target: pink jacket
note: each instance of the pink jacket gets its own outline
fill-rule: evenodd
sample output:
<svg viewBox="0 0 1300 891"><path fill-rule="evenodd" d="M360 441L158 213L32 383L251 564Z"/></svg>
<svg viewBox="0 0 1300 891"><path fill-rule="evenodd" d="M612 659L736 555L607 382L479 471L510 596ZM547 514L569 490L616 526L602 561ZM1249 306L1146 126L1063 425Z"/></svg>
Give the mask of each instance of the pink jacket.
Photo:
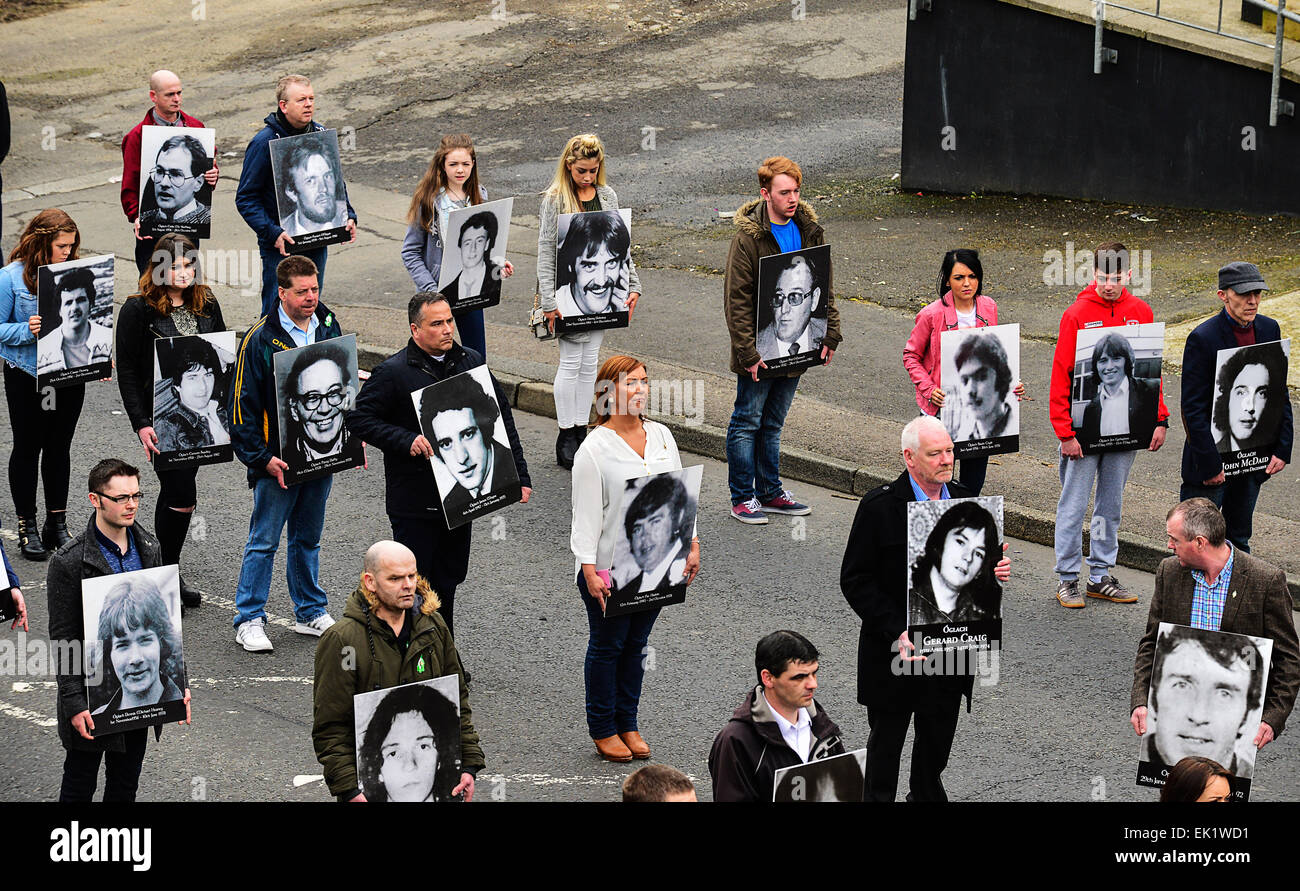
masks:
<svg viewBox="0 0 1300 891"><path fill-rule="evenodd" d="M928 401L932 391L941 386L940 361L940 340L942 332L957 329L957 317L953 297L950 290L942 297L925 306L916 316L916 324L903 350L903 362L916 389L916 401L922 412L931 415L937 414L937 407ZM984 295L977 295L975 304L977 328L998 324L996 303L993 299Z"/></svg>

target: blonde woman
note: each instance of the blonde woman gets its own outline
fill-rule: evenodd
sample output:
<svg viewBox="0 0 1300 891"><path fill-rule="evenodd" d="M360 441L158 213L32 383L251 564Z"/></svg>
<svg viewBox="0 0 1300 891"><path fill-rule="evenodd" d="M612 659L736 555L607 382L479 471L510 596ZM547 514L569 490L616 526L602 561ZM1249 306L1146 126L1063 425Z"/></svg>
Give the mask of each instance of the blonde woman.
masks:
<svg viewBox="0 0 1300 891"><path fill-rule="evenodd" d="M557 164L552 183L544 193L541 204L537 270L541 306L552 329L561 315L556 302L556 250L558 215L588 211L617 210L619 206L616 192L606 184L605 153L600 139L591 133L573 136L566 144ZM586 434L586 425L595 390L597 363L603 330L559 334L559 365L554 382L554 397L559 431L556 444L557 465L572 470L575 455ZM631 315L640 296L640 284L635 267L629 259L629 291L627 309Z"/></svg>

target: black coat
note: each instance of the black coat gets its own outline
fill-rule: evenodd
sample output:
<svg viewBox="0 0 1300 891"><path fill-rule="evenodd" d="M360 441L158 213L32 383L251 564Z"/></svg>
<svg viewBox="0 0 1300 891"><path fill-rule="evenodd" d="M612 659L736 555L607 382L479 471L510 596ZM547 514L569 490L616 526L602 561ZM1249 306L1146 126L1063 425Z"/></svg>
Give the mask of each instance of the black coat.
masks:
<svg viewBox="0 0 1300 891"><path fill-rule="evenodd" d="M172 318L159 313L137 294L126 300L120 310L115 324L117 376L123 404L134 430L153 425L154 375L154 344L157 339L182 336ZM219 303L214 299L207 304L205 317L197 315L199 334L226 331Z"/></svg>
<svg viewBox="0 0 1300 891"><path fill-rule="evenodd" d="M375 367L358 395L355 408L346 415L347 426L353 435L382 450L384 456L386 512L391 516L434 518L444 527L441 504L429 458L410 455L410 446L421 432L411 393L483 364L483 356L456 343L441 363L431 359L410 339L407 346ZM507 396L494 377L494 388L521 485L532 487Z"/></svg>
<svg viewBox="0 0 1300 891"><path fill-rule="evenodd" d="M113 573L100 548L94 532L95 516L92 512L87 528L49 559L47 574L47 600L50 642L80 655L86 637L84 629L81 583L83 579L100 577ZM123 734L110 734L94 740L86 740L72 727L71 718L89 708L84 667L78 657L71 666L65 658L58 666L57 731L64 748L86 751L125 752ZM158 540L137 523L131 527L143 569L162 565ZM161 734L161 724L155 727L155 736Z"/></svg>
<svg viewBox="0 0 1300 891"><path fill-rule="evenodd" d="M840 580L843 595L863 622L859 639L858 662L858 700L862 705L904 710L948 695L965 695L969 699L973 686L972 674L950 676L896 673L895 664L899 657L896 641L907 626L907 504L916 500L907 470L897 480L870 491L860 502L847 543ZM947 484L951 498L972 497L972 493L954 481Z"/></svg>
<svg viewBox="0 0 1300 891"><path fill-rule="evenodd" d="M1139 378L1130 378L1128 399L1129 435L1135 437L1143 449L1150 443L1156 426L1160 402L1160 389L1158 384ZM1086 448L1093 446L1101 437L1101 393L1100 389L1085 408L1082 424L1078 434L1079 441Z"/></svg>

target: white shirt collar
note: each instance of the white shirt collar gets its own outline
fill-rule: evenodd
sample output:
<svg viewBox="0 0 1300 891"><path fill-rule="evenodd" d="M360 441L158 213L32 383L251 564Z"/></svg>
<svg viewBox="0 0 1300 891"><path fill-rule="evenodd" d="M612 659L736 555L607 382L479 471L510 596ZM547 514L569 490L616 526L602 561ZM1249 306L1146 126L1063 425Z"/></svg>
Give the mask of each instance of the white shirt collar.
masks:
<svg viewBox="0 0 1300 891"><path fill-rule="evenodd" d="M681 548L681 542L679 538L674 543L673 547L668 555L649 573L643 573L640 587L641 591L653 591L669 571L674 560L678 559Z"/></svg>
<svg viewBox="0 0 1300 891"><path fill-rule="evenodd" d="M792 723L785 719L767 700L765 691L759 691L764 697L783 737L787 744L805 763L808 759L812 746L811 733L811 720L806 707L800 707L796 716L796 723Z"/></svg>

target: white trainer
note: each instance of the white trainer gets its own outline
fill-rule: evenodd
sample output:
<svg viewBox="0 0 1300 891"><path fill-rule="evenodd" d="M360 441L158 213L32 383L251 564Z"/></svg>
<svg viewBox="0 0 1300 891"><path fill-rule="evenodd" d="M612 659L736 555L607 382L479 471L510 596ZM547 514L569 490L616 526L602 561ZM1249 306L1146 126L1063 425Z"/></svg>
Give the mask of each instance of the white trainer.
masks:
<svg viewBox="0 0 1300 891"><path fill-rule="evenodd" d="M335 624L335 620L327 612L321 614L314 619L307 623L295 622L294 631L301 634L319 637L329 628Z"/></svg>
<svg viewBox="0 0 1300 891"><path fill-rule="evenodd" d="M265 632L265 619L257 618L240 624L237 629L235 641L248 652L269 652L273 650L273 646Z"/></svg>

